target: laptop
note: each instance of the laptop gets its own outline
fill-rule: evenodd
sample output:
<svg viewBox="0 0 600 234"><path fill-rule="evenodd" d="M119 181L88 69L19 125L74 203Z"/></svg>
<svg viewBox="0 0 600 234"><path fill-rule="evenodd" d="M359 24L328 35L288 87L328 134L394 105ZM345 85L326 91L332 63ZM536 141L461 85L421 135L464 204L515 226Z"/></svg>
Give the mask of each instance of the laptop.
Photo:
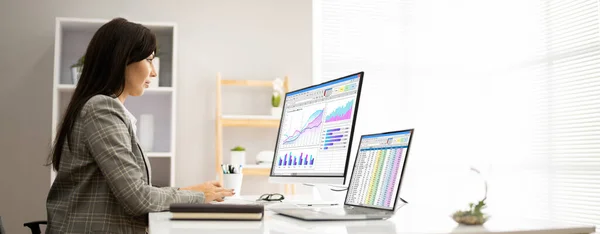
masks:
<svg viewBox="0 0 600 234"><path fill-rule="evenodd" d="M404 172L414 129L365 135L361 136L353 171L351 175L347 192L343 207L331 208L271 208L270 210L279 214L304 220L357 220L386 219L391 217L399 207L407 203L399 195Z"/></svg>

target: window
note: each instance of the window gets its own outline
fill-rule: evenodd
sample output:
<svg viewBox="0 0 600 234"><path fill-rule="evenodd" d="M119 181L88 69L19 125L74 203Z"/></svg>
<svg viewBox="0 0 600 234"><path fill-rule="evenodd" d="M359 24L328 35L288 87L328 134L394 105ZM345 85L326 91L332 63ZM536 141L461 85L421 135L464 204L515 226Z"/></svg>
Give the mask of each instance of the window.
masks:
<svg viewBox="0 0 600 234"><path fill-rule="evenodd" d="M426 0L335 1L314 0L313 42L314 83L365 70L365 75L355 135L415 127L414 140L401 194L412 203L429 204L446 215L483 195L477 180L470 184L469 167L474 166L481 170L489 183L488 212L497 216L517 213L527 216L600 225L600 30L599 5L597 0L560 1L556 0L532 1L513 0L499 1L460 0L454 1ZM353 144L353 156L357 149L356 140Z"/></svg>
<svg viewBox="0 0 600 234"><path fill-rule="evenodd" d="M548 190L546 194L551 218L600 225L600 41L598 1L594 0L564 1L543 1L539 8L543 16L540 21L544 32L540 45L539 65L536 70L537 86L536 92L540 109L536 116L537 130L533 143L536 156L547 158L549 167Z"/></svg>

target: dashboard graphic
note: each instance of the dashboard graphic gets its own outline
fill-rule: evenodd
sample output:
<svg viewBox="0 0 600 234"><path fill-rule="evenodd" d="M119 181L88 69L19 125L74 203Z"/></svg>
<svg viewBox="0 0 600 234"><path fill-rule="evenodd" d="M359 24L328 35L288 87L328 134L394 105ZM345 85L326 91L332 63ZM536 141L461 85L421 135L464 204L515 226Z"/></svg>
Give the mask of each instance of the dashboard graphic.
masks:
<svg viewBox="0 0 600 234"><path fill-rule="evenodd" d="M354 75L313 86L286 94L283 113L279 130L277 146L273 162L273 175L298 176L302 175L327 176L344 176L350 141L352 136L354 115L357 109L360 78L360 74Z"/></svg>
<svg viewBox="0 0 600 234"><path fill-rule="evenodd" d="M297 112L293 114L290 114L290 120L285 124L284 129L284 133L283 138L281 143L286 146L314 145L318 144L323 120L323 116L324 110L317 108L312 108L313 110L308 112L304 111L306 113L311 113L306 117L302 116L303 112Z"/></svg>
<svg viewBox="0 0 600 234"><path fill-rule="evenodd" d="M312 169L315 165L315 152L312 150L293 150L288 152L280 154L277 160L277 168L285 168L306 169Z"/></svg>
<svg viewBox="0 0 600 234"><path fill-rule="evenodd" d="M346 120L350 120L353 112L353 109L354 99L350 99L352 100L343 100L340 102L333 103L328 105L328 111L331 111L327 114L325 122L329 123L330 122L341 121ZM337 104L339 103L344 103L341 105Z"/></svg>

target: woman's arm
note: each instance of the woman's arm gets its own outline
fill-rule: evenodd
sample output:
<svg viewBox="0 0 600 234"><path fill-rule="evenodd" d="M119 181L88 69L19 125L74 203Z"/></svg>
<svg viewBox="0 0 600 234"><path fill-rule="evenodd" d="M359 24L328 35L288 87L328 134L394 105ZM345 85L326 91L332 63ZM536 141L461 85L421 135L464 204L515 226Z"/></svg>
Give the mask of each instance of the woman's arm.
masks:
<svg viewBox="0 0 600 234"><path fill-rule="evenodd" d="M98 166L104 175L111 190L126 211L132 215L142 215L150 212L167 210L171 203L203 203L205 199L204 194L200 192L180 190L170 187L158 188L148 185L143 179L144 170L137 165L134 159L136 157L131 150L131 138L125 121L126 117L118 100L104 96L96 96L89 100L81 117L84 122L85 141Z"/></svg>

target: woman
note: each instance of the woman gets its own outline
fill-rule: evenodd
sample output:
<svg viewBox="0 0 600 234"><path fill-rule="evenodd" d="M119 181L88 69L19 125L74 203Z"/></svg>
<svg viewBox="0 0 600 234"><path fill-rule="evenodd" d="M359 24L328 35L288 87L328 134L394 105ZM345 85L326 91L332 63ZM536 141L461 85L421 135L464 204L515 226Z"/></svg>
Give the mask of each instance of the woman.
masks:
<svg viewBox="0 0 600 234"><path fill-rule="evenodd" d="M141 96L151 81L156 75L152 62L157 47L155 35L142 25L133 23L121 18L117 18L103 25L94 35L87 49L82 73L57 134L50 160L57 175L47 197L48 233L86 233L90 232L111 233L145 233L147 225L147 216L148 212L168 210L170 203L201 203L221 200L225 197L234 195L232 190L221 188L220 184L214 182L183 188L159 188L151 186L149 179L149 164L137 142L135 135L135 120L123 104L129 96Z"/></svg>

